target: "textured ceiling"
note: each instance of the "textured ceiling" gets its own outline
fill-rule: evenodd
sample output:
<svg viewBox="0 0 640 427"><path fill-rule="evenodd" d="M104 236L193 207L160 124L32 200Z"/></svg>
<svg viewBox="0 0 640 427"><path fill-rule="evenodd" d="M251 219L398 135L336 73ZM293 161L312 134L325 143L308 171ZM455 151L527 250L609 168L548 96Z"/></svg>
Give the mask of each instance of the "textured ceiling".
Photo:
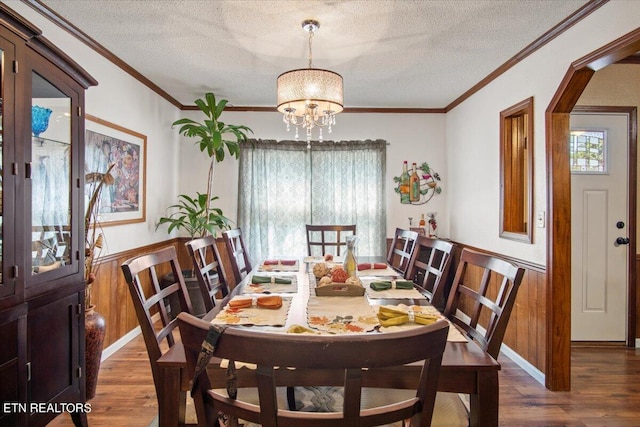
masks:
<svg viewBox="0 0 640 427"><path fill-rule="evenodd" d="M276 77L284 71L307 67L308 39L300 24L304 19L313 18L320 21L320 27L313 39L313 67L330 69L344 76L345 107L444 108L531 43L586 3L588 0L344 0L303 1L291 0L264 1L222 0L163 0L42 0L43 3L140 73L180 103L188 105L209 90L236 106L275 106Z"/></svg>

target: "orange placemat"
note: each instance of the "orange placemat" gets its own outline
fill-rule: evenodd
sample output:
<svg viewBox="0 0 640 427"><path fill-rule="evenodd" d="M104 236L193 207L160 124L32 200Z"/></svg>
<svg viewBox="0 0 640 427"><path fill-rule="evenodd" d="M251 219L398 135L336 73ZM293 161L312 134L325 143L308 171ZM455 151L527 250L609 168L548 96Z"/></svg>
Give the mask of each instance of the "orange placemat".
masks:
<svg viewBox="0 0 640 427"><path fill-rule="evenodd" d="M287 317L291 303L291 297L282 297L282 306L277 309L260 308L254 303L251 307L245 308L232 308L227 305L221 310L211 322L212 324L235 325L242 325L247 326L251 325L260 326L284 326L286 322ZM239 300L253 299L252 297L240 296L236 296L230 301Z"/></svg>

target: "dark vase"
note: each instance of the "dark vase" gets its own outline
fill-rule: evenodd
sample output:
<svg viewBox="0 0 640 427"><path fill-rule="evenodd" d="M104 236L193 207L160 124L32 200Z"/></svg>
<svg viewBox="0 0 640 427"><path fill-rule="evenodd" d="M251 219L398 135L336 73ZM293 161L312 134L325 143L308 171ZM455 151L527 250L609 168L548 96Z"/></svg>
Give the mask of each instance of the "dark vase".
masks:
<svg viewBox="0 0 640 427"><path fill-rule="evenodd" d="M95 396L99 369L100 367L101 357L105 335L106 325L104 317L94 310L94 306L91 306L85 310L85 342L86 384L86 399L89 400Z"/></svg>

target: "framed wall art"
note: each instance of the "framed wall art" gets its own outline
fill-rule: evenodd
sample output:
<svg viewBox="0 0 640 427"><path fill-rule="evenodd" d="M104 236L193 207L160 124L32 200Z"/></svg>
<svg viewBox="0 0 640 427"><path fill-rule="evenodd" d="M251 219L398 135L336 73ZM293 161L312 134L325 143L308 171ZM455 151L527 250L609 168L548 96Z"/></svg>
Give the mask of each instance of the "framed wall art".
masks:
<svg viewBox="0 0 640 427"><path fill-rule="evenodd" d="M99 219L101 226L109 226L140 222L144 222L146 218L146 150L147 136L90 115L86 115L85 128L85 207L97 181L90 178L105 173L110 165L115 164L110 173L113 177L113 182L103 187L99 203Z"/></svg>

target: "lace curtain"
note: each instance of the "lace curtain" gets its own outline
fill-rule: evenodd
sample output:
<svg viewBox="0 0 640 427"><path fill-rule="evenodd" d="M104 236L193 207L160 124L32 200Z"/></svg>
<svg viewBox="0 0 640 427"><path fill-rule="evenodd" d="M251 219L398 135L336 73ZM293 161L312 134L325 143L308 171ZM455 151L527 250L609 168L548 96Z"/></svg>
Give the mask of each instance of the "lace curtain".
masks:
<svg viewBox="0 0 640 427"><path fill-rule="evenodd" d="M386 209L385 196L386 142L382 140L370 141L313 142L311 149L307 149L306 142L253 140L253 147L248 143L241 149L238 208L238 226L242 229L246 246L254 263L269 257L284 256L303 256L307 254L305 224L356 224L358 239L356 253L361 256L386 256Z"/></svg>
<svg viewBox="0 0 640 427"><path fill-rule="evenodd" d="M33 153L32 192L32 226L52 226L57 225L70 226L70 204L69 200L70 188L70 146L63 144L59 144L49 141L45 144L32 146Z"/></svg>

